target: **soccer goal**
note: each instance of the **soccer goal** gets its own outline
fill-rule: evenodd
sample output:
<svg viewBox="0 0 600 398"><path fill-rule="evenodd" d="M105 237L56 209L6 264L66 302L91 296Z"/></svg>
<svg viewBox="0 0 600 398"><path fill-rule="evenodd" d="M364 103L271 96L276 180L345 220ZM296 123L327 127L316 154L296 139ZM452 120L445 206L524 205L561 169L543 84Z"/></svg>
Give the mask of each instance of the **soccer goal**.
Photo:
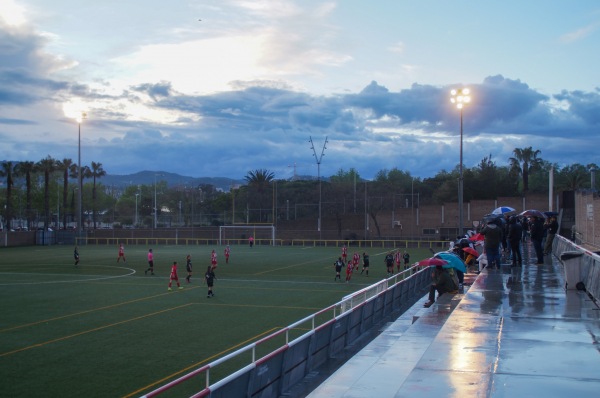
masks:
<svg viewBox="0 0 600 398"><path fill-rule="evenodd" d="M234 244L246 244L251 236L253 238L255 243L268 242L273 246L275 246L276 227L272 225L231 225L227 226L219 226L219 245L236 243Z"/></svg>

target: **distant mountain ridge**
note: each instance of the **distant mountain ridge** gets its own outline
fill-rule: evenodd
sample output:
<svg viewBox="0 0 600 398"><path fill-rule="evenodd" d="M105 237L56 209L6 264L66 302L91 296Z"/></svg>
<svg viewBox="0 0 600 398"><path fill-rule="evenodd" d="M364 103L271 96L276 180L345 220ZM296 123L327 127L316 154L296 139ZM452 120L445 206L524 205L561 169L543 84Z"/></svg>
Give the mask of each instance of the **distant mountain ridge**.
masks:
<svg viewBox="0 0 600 398"><path fill-rule="evenodd" d="M97 181L106 186L111 186L123 188L132 185L153 185L155 182L166 181L169 187L176 186L196 186L202 184L210 184L227 192L234 186L245 184L245 181L222 177L197 177L183 176L179 174L159 171L143 171L135 173L124 175L108 174Z"/></svg>

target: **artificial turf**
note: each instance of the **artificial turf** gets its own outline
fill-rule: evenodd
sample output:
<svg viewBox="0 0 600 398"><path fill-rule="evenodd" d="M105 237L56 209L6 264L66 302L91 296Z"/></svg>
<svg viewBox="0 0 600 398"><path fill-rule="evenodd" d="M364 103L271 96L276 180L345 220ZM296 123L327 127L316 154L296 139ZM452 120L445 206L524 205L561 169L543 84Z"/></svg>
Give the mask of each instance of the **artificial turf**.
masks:
<svg viewBox="0 0 600 398"><path fill-rule="evenodd" d="M0 397L44 396L49 397L128 397L139 396L216 359L337 302L344 296L384 278L386 274L383 258L388 249L371 249L370 276L355 274L350 283L334 282L333 262L340 254L340 248L248 246L233 246L229 264L225 264L222 246L154 246L155 276L146 275L148 246L129 246L125 248L127 262L118 263L116 246L79 246L80 266L74 266L72 246L43 246L0 249L0 371L3 380L0 384ZM210 263L210 251L215 248L219 257L213 298L208 298L203 276ZM211 379L221 377L248 363L249 358L241 356L211 373ZM184 289L167 292L171 263L179 262L179 280ZM205 385L200 380L164 396L189 395L202 389ZM191 254L194 273L190 284L186 283L185 257ZM411 260L418 260L430 256L428 249L411 249ZM364 250L350 247L349 254Z"/></svg>

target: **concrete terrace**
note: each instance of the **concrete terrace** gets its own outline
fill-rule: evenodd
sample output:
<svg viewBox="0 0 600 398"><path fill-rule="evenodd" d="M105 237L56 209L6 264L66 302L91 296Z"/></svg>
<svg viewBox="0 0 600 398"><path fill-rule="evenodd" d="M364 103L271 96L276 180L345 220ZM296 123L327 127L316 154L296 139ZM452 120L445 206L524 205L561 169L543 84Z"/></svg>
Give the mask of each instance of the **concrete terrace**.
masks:
<svg viewBox="0 0 600 398"><path fill-rule="evenodd" d="M397 320L391 323L370 343L307 396L312 398L459 397L596 397L600 396L600 311L585 292L573 290L565 291L564 270L560 260L549 255L544 265L533 265L529 260L523 267L511 269L507 264L502 270L483 270L464 294L442 296L430 309L423 308L425 297ZM525 259L534 258L532 246L526 244L524 248Z"/></svg>

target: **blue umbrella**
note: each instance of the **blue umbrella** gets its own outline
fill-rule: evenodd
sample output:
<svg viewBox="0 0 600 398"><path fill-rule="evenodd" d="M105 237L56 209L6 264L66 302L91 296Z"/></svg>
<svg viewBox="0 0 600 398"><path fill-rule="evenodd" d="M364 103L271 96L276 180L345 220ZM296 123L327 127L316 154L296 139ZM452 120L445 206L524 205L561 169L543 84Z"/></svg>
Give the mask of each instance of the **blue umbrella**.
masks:
<svg viewBox="0 0 600 398"><path fill-rule="evenodd" d="M448 252L439 252L434 255L434 257L440 258L447 261L447 264L443 265L443 268L454 268L466 274L466 266L462 259L456 255L452 253Z"/></svg>
<svg viewBox="0 0 600 398"><path fill-rule="evenodd" d="M515 210L514 208L506 206L502 206L497 208L492 211L492 214L501 215L505 214L506 213L514 212Z"/></svg>

